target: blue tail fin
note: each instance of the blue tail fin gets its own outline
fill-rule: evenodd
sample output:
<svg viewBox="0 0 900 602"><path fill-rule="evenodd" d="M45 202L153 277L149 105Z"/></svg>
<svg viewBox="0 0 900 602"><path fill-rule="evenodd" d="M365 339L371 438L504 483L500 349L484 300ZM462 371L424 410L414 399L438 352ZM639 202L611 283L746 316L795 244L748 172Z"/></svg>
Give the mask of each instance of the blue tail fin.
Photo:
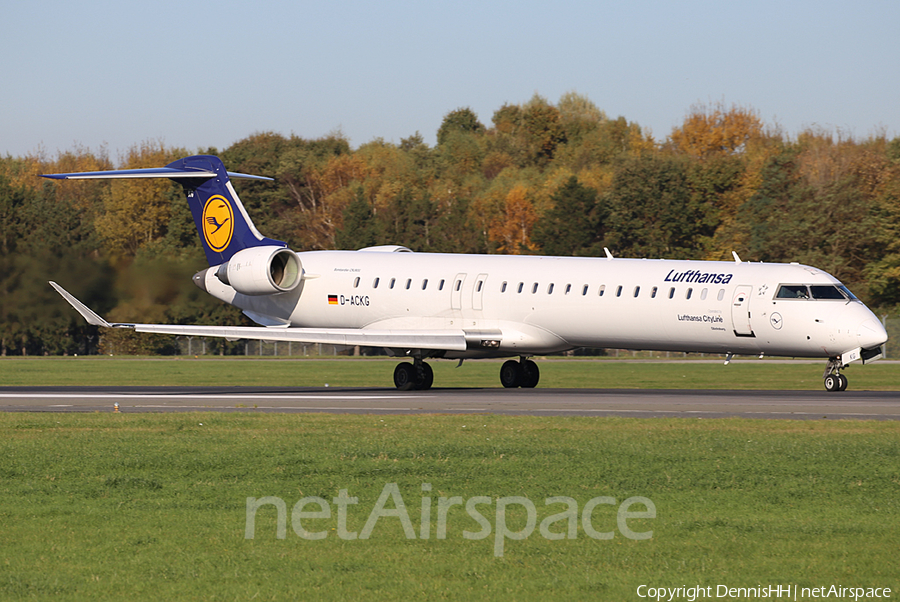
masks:
<svg viewBox="0 0 900 602"><path fill-rule="evenodd" d="M169 178L179 182L183 186L209 265L215 266L226 262L236 253L246 248L264 246L287 247L285 243L264 237L255 227L230 182L230 177L263 180L271 180L271 178L228 172L218 157L207 155L198 155L184 158L171 163L165 167L158 168L55 174L45 174L44 177L56 179L72 179Z"/></svg>
<svg viewBox="0 0 900 602"><path fill-rule="evenodd" d="M229 176L259 179L269 179L227 172L219 157L202 155L184 158L169 164L165 167L181 173L214 173L210 176L177 178L183 187L209 264L213 266L226 262L237 252L246 248L262 246L287 246L284 242L273 240L265 237L257 230L230 182Z"/></svg>

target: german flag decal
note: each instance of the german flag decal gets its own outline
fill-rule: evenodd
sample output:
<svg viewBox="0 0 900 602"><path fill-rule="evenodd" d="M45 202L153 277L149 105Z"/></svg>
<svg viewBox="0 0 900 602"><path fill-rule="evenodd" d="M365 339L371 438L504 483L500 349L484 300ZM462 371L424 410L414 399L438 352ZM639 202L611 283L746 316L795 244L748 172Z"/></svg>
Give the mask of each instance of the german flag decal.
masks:
<svg viewBox="0 0 900 602"><path fill-rule="evenodd" d="M338 299L337 295L328 295L328 303L331 305L337 305L338 303Z"/></svg>

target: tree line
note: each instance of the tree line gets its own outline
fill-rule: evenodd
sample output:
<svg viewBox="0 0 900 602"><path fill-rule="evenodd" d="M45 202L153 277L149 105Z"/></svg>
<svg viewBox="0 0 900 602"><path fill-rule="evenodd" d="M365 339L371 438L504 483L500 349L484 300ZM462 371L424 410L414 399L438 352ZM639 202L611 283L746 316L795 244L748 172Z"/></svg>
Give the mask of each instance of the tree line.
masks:
<svg viewBox="0 0 900 602"><path fill-rule="evenodd" d="M807 263L830 271L870 305L892 312L900 302L900 139L875 134L863 140L812 128L792 137L764 123L753 109L719 104L692 106L682 123L661 141L625 117L610 118L585 96L568 92L554 104L537 95L525 103L500 106L487 125L468 107L448 112L431 147L418 132L396 143L377 139L353 149L340 132L316 139L257 132L223 150L212 148L189 151L156 143L137 144L115 164L106 153L77 148L50 158L40 154L0 159L0 354L174 353L173 339L120 332L102 333L86 325L46 283L55 279L111 320L172 323L249 324L239 311L210 299L193 285L189 276L205 267L204 256L180 186L166 180L49 182L38 176L45 173L162 166L188 154L218 154L230 170L274 177L274 182L239 181L234 184L258 228L269 237L286 241L294 250L353 249L382 244L401 244L415 251L600 256L606 246L619 257L731 260L731 251L750 261ZM222 341L219 352L230 353L238 347Z"/></svg>

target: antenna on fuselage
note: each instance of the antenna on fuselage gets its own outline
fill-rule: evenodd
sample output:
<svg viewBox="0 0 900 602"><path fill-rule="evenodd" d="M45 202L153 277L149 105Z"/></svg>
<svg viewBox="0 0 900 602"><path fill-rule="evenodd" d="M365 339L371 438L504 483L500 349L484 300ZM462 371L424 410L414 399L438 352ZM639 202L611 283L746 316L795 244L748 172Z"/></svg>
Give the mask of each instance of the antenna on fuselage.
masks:
<svg viewBox="0 0 900 602"><path fill-rule="evenodd" d="M734 259L736 263L742 263L742 261L738 255L736 251L732 251L732 254Z"/></svg>
<svg viewBox="0 0 900 602"><path fill-rule="evenodd" d="M607 247L604 247L604 251L606 256L608 260L610 260L614 259L613 255L612 254Z"/></svg>

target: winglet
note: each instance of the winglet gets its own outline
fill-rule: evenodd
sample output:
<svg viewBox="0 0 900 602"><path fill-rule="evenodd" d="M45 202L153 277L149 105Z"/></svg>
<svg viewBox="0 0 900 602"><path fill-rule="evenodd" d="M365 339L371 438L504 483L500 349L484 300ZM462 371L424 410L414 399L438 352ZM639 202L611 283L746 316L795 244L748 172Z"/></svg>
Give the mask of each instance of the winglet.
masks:
<svg viewBox="0 0 900 602"><path fill-rule="evenodd" d="M89 324L97 326L108 327L113 327L114 325L109 323L69 293L59 285L53 281L49 281L49 284L75 309L82 315Z"/></svg>

